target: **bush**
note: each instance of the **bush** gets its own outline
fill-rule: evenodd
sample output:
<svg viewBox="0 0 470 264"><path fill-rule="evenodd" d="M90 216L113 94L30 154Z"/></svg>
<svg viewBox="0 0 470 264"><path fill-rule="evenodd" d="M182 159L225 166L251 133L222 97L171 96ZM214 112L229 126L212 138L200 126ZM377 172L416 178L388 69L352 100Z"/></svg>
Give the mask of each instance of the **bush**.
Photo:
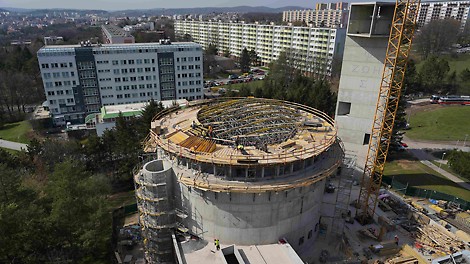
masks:
<svg viewBox="0 0 470 264"><path fill-rule="evenodd" d="M470 159L470 153L468 152L464 152L460 150L458 151L454 150L452 151L451 151L448 157L449 164L452 169L453 170L461 176L465 178L470 180L470 163L468 162Z"/></svg>

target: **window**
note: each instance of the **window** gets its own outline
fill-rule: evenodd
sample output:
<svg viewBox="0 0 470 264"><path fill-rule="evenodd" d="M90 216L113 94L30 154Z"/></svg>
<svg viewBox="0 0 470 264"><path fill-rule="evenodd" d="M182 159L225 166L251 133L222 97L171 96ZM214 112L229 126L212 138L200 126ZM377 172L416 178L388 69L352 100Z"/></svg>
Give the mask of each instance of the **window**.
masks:
<svg viewBox="0 0 470 264"><path fill-rule="evenodd" d="M308 238L309 240L312 236L312 232L313 233L311 229L308 233L307 239Z"/></svg>
<svg viewBox="0 0 470 264"><path fill-rule="evenodd" d="M299 240L298 246L299 244L299 246L303 244L304 242L304 236L302 236Z"/></svg>
<svg viewBox="0 0 470 264"><path fill-rule="evenodd" d="M69 72L62 72L62 77L64 78L68 78L69 76Z"/></svg>
<svg viewBox="0 0 470 264"><path fill-rule="evenodd" d="M347 102L345 102L339 101L338 110L338 115L348 115L350 112L351 107L351 103Z"/></svg>
<svg viewBox="0 0 470 264"><path fill-rule="evenodd" d="M114 65L118 65L118 63L119 65L118 60L113 60L112 63Z"/></svg>
<svg viewBox="0 0 470 264"><path fill-rule="evenodd" d="M49 64L41 64L41 68L49 68Z"/></svg>
<svg viewBox="0 0 470 264"><path fill-rule="evenodd" d="M127 60L121 60L121 65L126 65L127 64Z"/></svg>
<svg viewBox="0 0 470 264"><path fill-rule="evenodd" d="M121 69L121 73L126 74L128 73L128 70L126 69Z"/></svg>
<svg viewBox="0 0 470 264"><path fill-rule="evenodd" d="M60 73L58 72L54 72L53 75L54 78L59 78L60 77Z"/></svg>
<svg viewBox="0 0 470 264"><path fill-rule="evenodd" d="M363 145L368 145L370 140L370 134L368 133L366 133L364 134Z"/></svg>
<svg viewBox="0 0 470 264"><path fill-rule="evenodd" d="M71 62L69 62L69 67L73 67L73 63Z"/></svg>

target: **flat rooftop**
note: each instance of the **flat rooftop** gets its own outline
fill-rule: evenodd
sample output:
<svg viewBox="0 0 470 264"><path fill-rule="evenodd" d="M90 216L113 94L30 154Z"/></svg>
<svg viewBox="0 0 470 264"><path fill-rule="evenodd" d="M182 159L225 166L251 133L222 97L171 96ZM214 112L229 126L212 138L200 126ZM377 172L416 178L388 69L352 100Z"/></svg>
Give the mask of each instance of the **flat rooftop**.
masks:
<svg viewBox="0 0 470 264"><path fill-rule="evenodd" d="M117 117L120 113L126 116L126 113L142 112L149 103L147 101L143 103L137 103L129 104L115 105L103 106L101 109L101 118L113 118ZM172 105L177 105L181 107L185 106L189 102L185 99L180 99L176 100L165 100L161 102L164 108L168 108L174 106ZM160 102L156 101L157 105Z"/></svg>
<svg viewBox="0 0 470 264"><path fill-rule="evenodd" d="M226 252L229 247L234 247L229 251L237 251L245 263L258 264L258 263L269 264L302 264L304 263L288 243L282 244L252 245L248 246L230 245L225 245L221 243L221 251L216 251L213 242L208 243L203 241L190 240L181 243L185 260L187 264L197 264L204 263L219 264L236 263L227 261L224 255L224 251Z"/></svg>

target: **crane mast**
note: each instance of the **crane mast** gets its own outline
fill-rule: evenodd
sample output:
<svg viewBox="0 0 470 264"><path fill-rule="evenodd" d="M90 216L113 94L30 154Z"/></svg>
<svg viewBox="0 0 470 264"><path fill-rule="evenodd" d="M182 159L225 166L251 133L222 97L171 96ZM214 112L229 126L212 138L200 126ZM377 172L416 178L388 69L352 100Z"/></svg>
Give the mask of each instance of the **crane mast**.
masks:
<svg viewBox="0 0 470 264"><path fill-rule="evenodd" d="M358 202L359 207L356 213L356 219L362 224L368 224L373 218L378 199L379 191L381 184L394 124L399 102L413 37L415 30L416 19L418 15L420 0L397 0L391 27L380 87L372 129L364 171L362 176L361 187Z"/></svg>

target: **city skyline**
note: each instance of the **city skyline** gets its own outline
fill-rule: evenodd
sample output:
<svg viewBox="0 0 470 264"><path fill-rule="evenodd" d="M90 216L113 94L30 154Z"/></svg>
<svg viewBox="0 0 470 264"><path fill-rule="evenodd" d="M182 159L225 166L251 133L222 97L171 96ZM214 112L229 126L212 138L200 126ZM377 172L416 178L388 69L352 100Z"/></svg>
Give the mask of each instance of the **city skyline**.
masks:
<svg viewBox="0 0 470 264"><path fill-rule="evenodd" d="M312 9L317 1L299 0L293 0L288 2L284 0L263 0L254 2L249 0L241 0L236 2L224 0L203 0L199 1L179 0L171 1L171 2L159 0L155 1L149 0L138 0L130 2L127 0L85 0L77 2L75 1L69 1L45 0L41 1L37 0L0 0L0 7L35 9L60 8L67 9L93 9L114 10L137 9L170 8L184 8L207 7L229 7L246 5L247 6L267 6L275 8L287 6L298 6Z"/></svg>

